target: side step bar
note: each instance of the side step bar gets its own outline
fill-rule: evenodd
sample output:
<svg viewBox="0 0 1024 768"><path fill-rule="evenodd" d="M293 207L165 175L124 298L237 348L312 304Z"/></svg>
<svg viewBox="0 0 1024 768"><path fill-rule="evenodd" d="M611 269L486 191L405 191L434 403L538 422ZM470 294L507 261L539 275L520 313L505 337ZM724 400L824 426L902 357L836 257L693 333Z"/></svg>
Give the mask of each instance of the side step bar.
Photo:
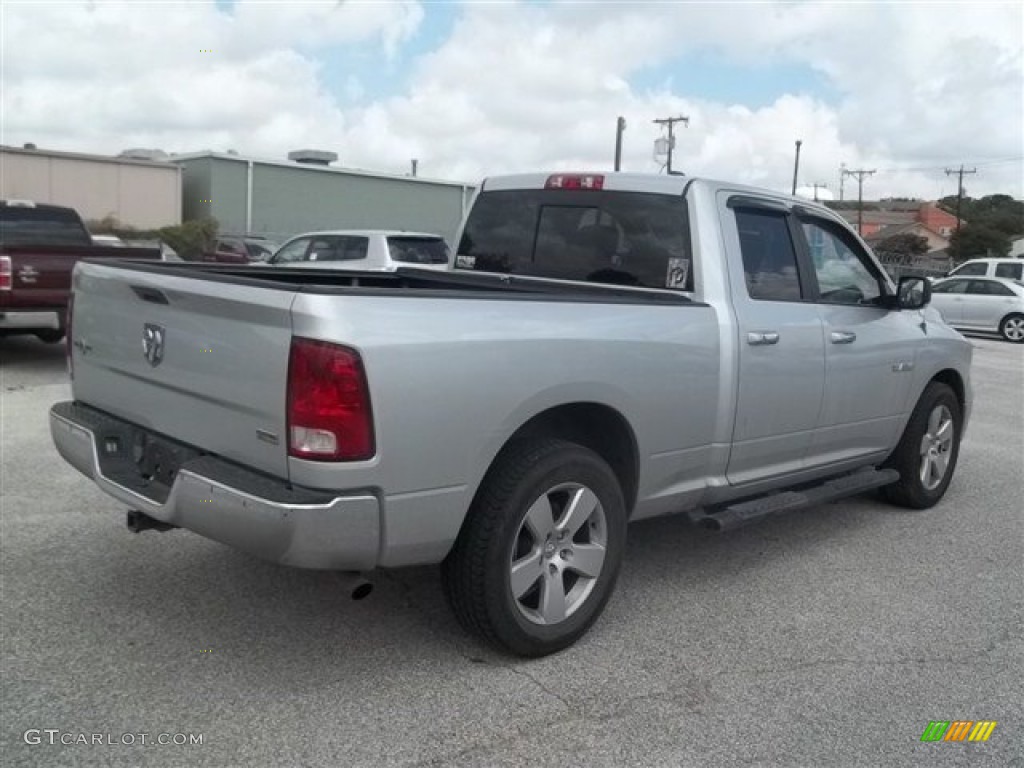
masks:
<svg viewBox="0 0 1024 768"><path fill-rule="evenodd" d="M727 531L741 527L773 514L801 509L826 503L898 482L900 473L893 469L866 469L810 487L797 491L786 491L757 498L722 508L698 509L689 514L690 520L696 524L715 531Z"/></svg>

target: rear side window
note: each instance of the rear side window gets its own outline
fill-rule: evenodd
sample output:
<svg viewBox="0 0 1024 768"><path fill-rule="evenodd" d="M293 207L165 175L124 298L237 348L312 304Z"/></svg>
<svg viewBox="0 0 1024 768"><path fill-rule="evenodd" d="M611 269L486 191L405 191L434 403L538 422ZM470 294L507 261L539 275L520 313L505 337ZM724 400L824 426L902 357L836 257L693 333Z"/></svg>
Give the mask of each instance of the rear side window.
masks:
<svg viewBox="0 0 1024 768"><path fill-rule="evenodd" d="M441 238L431 238L407 236L389 237L387 241L390 256L393 261L414 264L447 264L449 259L449 250L446 242Z"/></svg>
<svg viewBox="0 0 1024 768"><path fill-rule="evenodd" d="M688 223L685 200L681 196L637 192L554 190L485 191L477 197L466 224L456 259L456 268L654 288L693 289Z"/></svg>
<svg viewBox="0 0 1024 768"><path fill-rule="evenodd" d="M735 213L744 267L745 280L749 296L753 299L775 301L801 301L802 295L795 249L785 213L765 210L737 208Z"/></svg>
<svg viewBox="0 0 1024 768"><path fill-rule="evenodd" d="M38 245L43 244L66 245L92 245L92 240L77 214L73 210L61 209L35 208L0 205L0 245Z"/></svg>
<svg viewBox="0 0 1024 768"><path fill-rule="evenodd" d="M1024 264L1016 263L1000 263L996 265L995 276L998 277L1020 280L1024 274Z"/></svg>
<svg viewBox="0 0 1024 768"><path fill-rule="evenodd" d="M974 294L1000 296L1015 296L1014 292L1009 288L996 282L988 280L971 280L967 292L969 294Z"/></svg>

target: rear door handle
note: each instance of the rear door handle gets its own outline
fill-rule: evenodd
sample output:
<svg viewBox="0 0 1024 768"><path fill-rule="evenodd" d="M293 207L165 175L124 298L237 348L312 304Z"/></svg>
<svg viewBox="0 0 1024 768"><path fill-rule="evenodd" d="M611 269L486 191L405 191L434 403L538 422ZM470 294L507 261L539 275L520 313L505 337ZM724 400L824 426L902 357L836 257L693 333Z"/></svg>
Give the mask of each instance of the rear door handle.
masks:
<svg viewBox="0 0 1024 768"><path fill-rule="evenodd" d="M761 332L748 332L747 337L747 341L749 345L775 345L779 340L779 333L771 331L763 331Z"/></svg>
<svg viewBox="0 0 1024 768"><path fill-rule="evenodd" d="M852 332L840 331L833 331L830 335L831 342L834 344L848 344L853 343L856 339L856 334Z"/></svg>

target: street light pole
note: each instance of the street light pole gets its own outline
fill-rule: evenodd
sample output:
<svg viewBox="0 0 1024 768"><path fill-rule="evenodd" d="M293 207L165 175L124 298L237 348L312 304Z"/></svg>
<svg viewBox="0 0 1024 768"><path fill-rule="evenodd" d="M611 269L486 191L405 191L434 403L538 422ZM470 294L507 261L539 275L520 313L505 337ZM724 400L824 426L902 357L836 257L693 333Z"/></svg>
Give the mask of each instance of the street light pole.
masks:
<svg viewBox="0 0 1024 768"><path fill-rule="evenodd" d="M791 195L795 195L796 194L800 153L802 142L801 140L796 140L795 145L795 156L792 187Z"/></svg>
<svg viewBox="0 0 1024 768"><path fill-rule="evenodd" d="M624 117L617 117L617 123L615 147L614 168L616 172L620 171L621 165L621 158L623 134L626 127L626 122Z"/></svg>

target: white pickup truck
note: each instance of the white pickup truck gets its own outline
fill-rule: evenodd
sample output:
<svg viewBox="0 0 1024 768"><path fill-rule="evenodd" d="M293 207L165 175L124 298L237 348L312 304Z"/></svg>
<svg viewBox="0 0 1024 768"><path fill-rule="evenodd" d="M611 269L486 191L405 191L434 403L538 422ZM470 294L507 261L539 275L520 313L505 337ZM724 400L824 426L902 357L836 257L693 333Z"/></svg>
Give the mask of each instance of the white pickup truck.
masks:
<svg viewBox="0 0 1024 768"><path fill-rule="evenodd" d="M52 438L64 458L128 508L131 529L180 527L285 565L356 572L440 562L445 592L464 627L511 653L537 656L564 649L587 631L613 593L630 521L686 511L699 524L723 530L772 514L874 489L898 505L926 509L944 497L971 409L971 346L929 307L930 285L915 277L893 284L853 230L824 207L777 193L704 179L624 174L522 174L484 180L464 223L452 271L403 270L381 273L183 263L82 262L75 268L69 346L74 399L51 408Z"/></svg>

